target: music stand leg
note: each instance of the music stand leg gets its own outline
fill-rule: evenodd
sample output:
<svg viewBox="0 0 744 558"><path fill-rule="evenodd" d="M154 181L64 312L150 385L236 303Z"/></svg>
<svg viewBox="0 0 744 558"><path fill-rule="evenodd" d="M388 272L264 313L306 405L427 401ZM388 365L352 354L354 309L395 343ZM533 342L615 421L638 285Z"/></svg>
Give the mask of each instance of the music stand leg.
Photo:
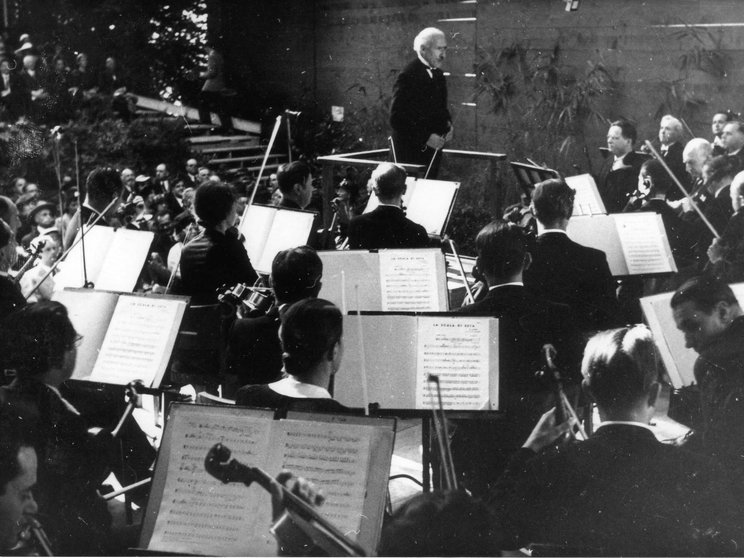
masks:
<svg viewBox="0 0 744 558"><path fill-rule="evenodd" d="M431 426L429 417L421 418L422 422L422 476L423 492L427 493L431 491L431 478L430 474L431 456L431 448L430 444L431 440Z"/></svg>

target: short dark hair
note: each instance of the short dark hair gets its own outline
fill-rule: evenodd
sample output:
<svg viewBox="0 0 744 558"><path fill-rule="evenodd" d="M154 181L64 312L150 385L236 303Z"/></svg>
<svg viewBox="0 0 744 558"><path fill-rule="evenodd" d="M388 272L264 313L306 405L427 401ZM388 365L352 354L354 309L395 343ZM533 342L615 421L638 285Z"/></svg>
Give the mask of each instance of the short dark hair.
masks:
<svg viewBox="0 0 744 558"><path fill-rule="evenodd" d="M620 128L622 136L626 139L631 140L634 145L637 140L637 129L632 123L628 121L623 119L618 120L614 121L610 124L610 127L616 126Z"/></svg>
<svg viewBox="0 0 744 558"><path fill-rule="evenodd" d="M710 314L719 302L725 302L731 305L738 305L738 301L729 285L712 275L707 274L691 278L683 283L674 294L670 303L671 307L675 308L686 302L692 302L697 309L705 313Z"/></svg>
<svg viewBox="0 0 744 558"><path fill-rule="evenodd" d="M532 201L534 206L536 218L542 223L551 223L559 219L569 219L573 212L575 192L563 179L550 179L537 184L532 195Z"/></svg>
<svg viewBox="0 0 744 558"><path fill-rule="evenodd" d="M475 241L479 268L485 273L500 277L511 275L523 267L526 253L526 240L523 232L516 224L497 219L483 227L476 237Z"/></svg>
<svg viewBox="0 0 744 558"><path fill-rule="evenodd" d="M8 410L2 409L0 412L0 496L4 495L9 482L16 478L21 472L21 467L18 458L21 448L26 447L33 447L33 442L29 430L29 426Z"/></svg>
<svg viewBox="0 0 744 558"><path fill-rule="evenodd" d="M25 306L6 317L2 325L2 342L4 366L6 370L14 370L18 377L27 378L43 374L53 367L62 365L65 353L73 347L79 337L70 320L65 306L55 301L44 301Z"/></svg>
<svg viewBox="0 0 744 558"><path fill-rule="evenodd" d="M723 109L725 110L721 110L714 112L713 116L715 117L715 116L720 114L725 116L726 122L730 122L736 119L736 116L734 112L729 109Z"/></svg>
<svg viewBox="0 0 744 558"><path fill-rule="evenodd" d="M123 188L123 184L119 173L116 169L109 167L99 167L91 171L86 180L86 190L92 199L112 199L120 194Z"/></svg>
<svg viewBox="0 0 744 558"><path fill-rule="evenodd" d="M382 163L371 173L371 179L376 187L378 197L384 199L389 199L401 195L405 192L407 173L401 166L393 163Z"/></svg>
<svg viewBox="0 0 744 558"><path fill-rule="evenodd" d="M194 208L198 218L205 227L215 227L229 215L236 198L235 194L232 188L228 185L205 180L196 190L194 200Z"/></svg>
<svg viewBox="0 0 744 558"><path fill-rule="evenodd" d="M324 299L312 298L306 298L291 305L281 317L280 339L283 351L282 359L287 373L302 378L310 368L324 359L342 337L343 331L343 319L340 310L332 303Z"/></svg>
<svg viewBox="0 0 744 558"><path fill-rule="evenodd" d="M462 491L437 491L416 495L402 505L383 529L379 551L379 556L499 556L502 545L503 537L498 528L498 522L487 505Z"/></svg>
<svg viewBox="0 0 744 558"><path fill-rule="evenodd" d="M724 155L714 157L704 164L708 169L709 180L718 181L726 177L734 177L739 171L737 158Z"/></svg>
<svg viewBox="0 0 744 558"><path fill-rule="evenodd" d="M674 189L675 185L672 179L658 160L654 159L649 159L644 162L641 167L640 172L644 172L649 175L652 181L654 191L661 193L666 194Z"/></svg>
<svg viewBox="0 0 744 558"><path fill-rule="evenodd" d="M278 302L283 303L292 303L311 296L316 296L322 275L323 267L322 262L316 251L307 245L281 251L276 255L272 263L271 277L272 287Z"/></svg>
<svg viewBox="0 0 744 558"><path fill-rule="evenodd" d="M659 376L656 347L650 331L645 325L637 325L599 332L590 339L586 346L582 363L582 373L585 385L600 408L615 410L627 409L646 393L652 383L658 381Z"/></svg>
<svg viewBox="0 0 744 558"><path fill-rule="evenodd" d="M291 163L283 165L277 170L277 180L279 188L283 195L291 192L295 184L304 184L311 172L309 165L303 161L295 161Z"/></svg>

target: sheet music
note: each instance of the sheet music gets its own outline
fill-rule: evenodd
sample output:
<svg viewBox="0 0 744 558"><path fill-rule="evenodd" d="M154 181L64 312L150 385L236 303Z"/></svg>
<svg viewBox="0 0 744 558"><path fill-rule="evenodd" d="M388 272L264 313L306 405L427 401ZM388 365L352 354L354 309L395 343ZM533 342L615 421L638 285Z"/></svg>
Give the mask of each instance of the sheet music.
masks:
<svg viewBox="0 0 744 558"><path fill-rule="evenodd" d="M356 540L364 525L363 510L366 491L368 468L370 457L370 443L373 433L371 428L359 425L292 421L280 421L277 426L274 447L280 452L276 459L271 459L278 467L268 473L274 475L284 468L309 480L322 489L327 501L318 510L352 540Z"/></svg>
<svg viewBox="0 0 744 558"><path fill-rule="evenodd" d="M121 228L116 231L109 247L102 267L95 281L96 289L124 292L132 292L136 284L145 262L149 254L149 249L154 238L154 233L147 231L138 231Z"/></svg>
<svg viewBox="0 0 744 558"><path fill-rule="evenodd" d="M629 274L649 274L676 271L668 244L664 244L663 224L660 216L654 213L642 212L640 213L618 214L614 215L623 253L627 264Z"/></svg>
<svg viewBox="0 0 744 558"><path fill-rule="evenodd" d="M447 310L440 307L438 292L436 257L435 250L410 250L402 251L379 251L381 300L382 304L382 311L430 311Z"/></svg>
<svg viewBox="0 0 744 558"><path fill-rule="evenodd" d="M416 183L416 187L411 195L406 211L406 217L412 221L421 225L425 228L428 234L441 236L459 186L459 182L419 179Z"/></svg>
<svg viewBox="0 0 744 558"><path fill-rule="evenodd" d="M186 305L184 301L134 296L121 296L115 309L90 380L123 385L133 380L140 379L147 385L151 385L155 379L161 376L169 359L175 337L174 324Z"/></svg>
<svg viewBox="0 0 744 558"><path fill-rule="evenodd" d="M98 225L91 227L86 227L85 242L85 261L88 280L96 283L108 250L113 240L115 229L108 227ZM85 275L83 271L83 242L78 242L60 265L59 272L54 276L55 290L62 291L65 287L82 288L85 282ZM81 232L77 231L76 241L80 238Z"/></svg>
<svg viewBox="0 0 744 558"><path fill-rule="evenodd" d="M314 219L314 213L278 209L275 216L260 258L255 264L255 270L265 273L270 273L273 260L277 253L283 250L299 246L306 245L312 230Z"/></svg>
<svg viewBox="0 0 744 558"><path fill-rule="evenodd" d="M276 555L276 541L268 532L270 518L270 495L257 485L247 487L237 484L223 484L204 470L204 459L214 444L220 442L232 450L232 457L247 465L263 466L269 446L272 421L242 415L210 412L204 408L199 408L199 413L181 417L180 428L174 429L169 447L161 448L161 452L169 452L166 478L156 522L148 548L178 554L199 554L220 556L241 555Z"/></svg>
<svg viewBox="0 0 744 558"><path fill-rule="evenodd" d="M60 302L67 308L69 317L77 333L82 336L82 340L78 348L75 368L72 375L72 379L89 379L96 361L110 321L116 306L119 295L114 293L86 289L57 291L53 295L53 300Z"/></svg>
<svg viewBox="0 0 744 558"><path fill-rule="evenodd" d="M574 201L573 216L582 215L595 215L607 213L598 191L596 184L593 178L590 174L583 174L574 176L566 177L566 182L576 193Z"/></svg>
<svg viewBox="0 0 744 558"><path fill-rule="evenodd" d="M444 409L465 410L487 409L489 389L489 327L487 318L448 318L420 317L418 321L416 395L416 409L427 409L437 404L436 386L426 380L429 374L438 375L440 384Z"/></svg>
<svg viewBox="0 0 744 558"><path fill-rule="evenodd" d="M276 211L276 207L270 207L258 205L248 205L240 221L239 229L245 238L244 245L254 267L260 258L267 240Z"/></svg>

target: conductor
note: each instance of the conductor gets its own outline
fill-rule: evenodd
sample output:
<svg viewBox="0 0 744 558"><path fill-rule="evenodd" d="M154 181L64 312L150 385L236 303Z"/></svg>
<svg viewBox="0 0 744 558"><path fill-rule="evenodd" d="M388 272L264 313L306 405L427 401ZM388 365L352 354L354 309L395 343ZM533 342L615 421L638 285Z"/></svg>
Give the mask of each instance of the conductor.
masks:
<svg viewBox="0 0 744 558"><path fill-rule="evenodd" d="M447 41L444 33L436 28L426 28L415 37L413 47L418 57L407 65L399 75L394 86L390 118L393 135L396 162L423 165L427 168L431 166L426 178L436 178L441 157L441 150L452 137L452 125L447 102L447 85L441 69L446 57Z"/></svg>

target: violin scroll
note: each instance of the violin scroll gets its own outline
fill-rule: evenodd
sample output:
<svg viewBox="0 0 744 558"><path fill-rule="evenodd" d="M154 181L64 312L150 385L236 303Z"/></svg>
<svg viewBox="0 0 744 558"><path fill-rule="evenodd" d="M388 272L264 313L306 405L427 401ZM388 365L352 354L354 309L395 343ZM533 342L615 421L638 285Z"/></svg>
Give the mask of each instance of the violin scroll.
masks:
<svg viewBox="0 0 744 558"><path fill-rule="evenodd" d="M209 451L205 459L205 469L208 473L222 482L222 483L241 482L248 486L258 479L251 468L241 464L236 460L231 458L231 453L230 449L219 443L213 446Z"/></svg>

